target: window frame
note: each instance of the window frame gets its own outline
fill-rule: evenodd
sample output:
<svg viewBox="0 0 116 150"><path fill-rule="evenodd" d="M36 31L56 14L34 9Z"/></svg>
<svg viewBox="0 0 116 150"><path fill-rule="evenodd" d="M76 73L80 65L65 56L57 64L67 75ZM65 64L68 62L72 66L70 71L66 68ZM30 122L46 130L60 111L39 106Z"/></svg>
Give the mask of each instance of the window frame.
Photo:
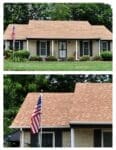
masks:
<svg viewBox="0 0 116 150"><path fill-rule="evenodd" d="M21 49L21 41L22 43L22 47L24 47L24 40L15 40L15 44L14 42L15 46L15 48L16 48L16 42L18 45L18 49L16 49L14 50L22 50L24 48ZM9 43L9 50L11 48L12 51L13 49L13 40L10 40Z"/></svg>
<svg viewBox="0 0 116 150"><path fill-rule="evenodd" d="M84 40L83 39L82 44L83 56L85 55L84 52L84 43L87 42L88 44L88 56L90 56L90 41L88 40Z"/></svg>
<svg viewBox="0 0 116 150"><path fill-rule="evenodd" d="M40 53L40 57L47 57L47 44L47 40L40 40L39 47ZM45 55L42 55L41 52L41 43L44 42L46 43L45 46L45 50L44 48L45 52Z"/></svg>
<svg viewBox="0 0 116 150"><path fill-rule="evenodd" d="M67 40L59 40L58 42L58 46L59 56L59 58L63 59L61 58L67 58ZM62 53L65 52L65 57L61 57L60 53L61 55L61 51ZM65 46L61 46L64 44L65 42ZM66 48L61 48L64 47Z"/></svg>
<svg viewBox="0 0 116 150"><path fill-rule="evenodd" d="M42 142L43 140L43 134L52 134L52 138L53 136L52 141L52 146L50 147L55 147L55 133L52 131L42 131L42 136L40 131L40 137L38 138L42 137ZM43 147L43 146L42 145L42 147Z"/></svg>
<svg viewBox="0 0 116 150"><path fill-rule="evenodd" d="M107 51L108 49L108 41L104 41L106 40L102 41L102 51ZM103 44L105 43L106 45L106 49L103 48Z"/></svg>
<svg viewBox="0 0 116 150"><path fill-rule="evenodd" d="M104 134L102 133L107 132L111 132L112 134L112 130L110 129L106 130L108 129L102 129L101 132L101 147L104 147Z"/></svg>

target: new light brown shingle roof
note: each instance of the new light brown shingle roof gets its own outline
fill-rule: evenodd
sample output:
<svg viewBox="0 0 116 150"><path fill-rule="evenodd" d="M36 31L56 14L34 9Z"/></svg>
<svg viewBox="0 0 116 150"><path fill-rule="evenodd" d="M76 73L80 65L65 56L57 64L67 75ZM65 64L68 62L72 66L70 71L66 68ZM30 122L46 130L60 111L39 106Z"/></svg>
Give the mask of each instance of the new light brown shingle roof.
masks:
<svg viewBox="0 0 116 150"><path fill-rule="evenodd" d="M42 116L42 126L45 127L69 127L70 122L99 122L97 123L106 122L112 122L112 87L111 83L77 83L76 86L74 93L44 93L43 99ZM35 105L36 105L39 94L40 93L29 93L25 99L16 117L12 123L11 127L14 128L18 128L22 127L23 128L30 127L30 119Z"/></svg>
<svg viewBox="0 0 116 150"><path fill-rule="evenodd" d="M15 25L16 27L16 39L24 39L29 38L36 39L36 38L43 39L99 39L108 40L112 40L112 33L104 26L96 25L92 25L87 21L52 21L46 20L48 21L42 20L30 20L28 25ZM11 40L12 26L14 25L9 25L4 34L4 39Z"/></svg>

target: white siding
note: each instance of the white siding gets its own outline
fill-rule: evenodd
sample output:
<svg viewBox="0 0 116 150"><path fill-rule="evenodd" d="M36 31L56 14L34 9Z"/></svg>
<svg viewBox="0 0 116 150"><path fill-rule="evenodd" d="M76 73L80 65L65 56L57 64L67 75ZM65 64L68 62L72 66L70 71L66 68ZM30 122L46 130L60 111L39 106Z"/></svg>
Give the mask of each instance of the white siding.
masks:
<svg viewBox="0 0 116 150"><path fill-rule="evenodd" d="M86 129L78 128L80 129L75 129L75 147L93 147L93 130L91 129Z"/></svg>

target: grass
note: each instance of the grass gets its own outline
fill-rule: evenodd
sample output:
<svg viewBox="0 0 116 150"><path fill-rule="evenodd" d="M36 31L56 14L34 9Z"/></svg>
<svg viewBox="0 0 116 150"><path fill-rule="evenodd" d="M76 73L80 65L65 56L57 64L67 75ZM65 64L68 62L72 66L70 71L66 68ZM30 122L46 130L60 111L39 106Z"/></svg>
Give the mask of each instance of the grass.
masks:
<svg viewBox="0 0 116 150"><path fill-rule="evenodd" d="M44 61L39 62L35 61L34 63L34 61L18 62L13 62L9 60L5 60L4 63L4 70L19 71L111 71L112 69L112 62L110 61L88 61L72 62L64 61L60 62L54 61L56 62L42 62Z"/></svg>

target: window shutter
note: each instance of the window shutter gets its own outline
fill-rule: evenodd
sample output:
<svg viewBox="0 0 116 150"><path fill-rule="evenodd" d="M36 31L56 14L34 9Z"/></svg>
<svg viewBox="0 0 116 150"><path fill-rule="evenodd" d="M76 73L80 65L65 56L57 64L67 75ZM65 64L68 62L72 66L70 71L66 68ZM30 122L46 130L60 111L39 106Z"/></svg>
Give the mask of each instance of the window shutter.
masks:
<svg viewBox="0 0 116 150"><path fill-rule="evenodd" d="M108 41L108 51L110 51L110 41Z"/></svg>
<svg viewBox="0 0 116 150"><path fill-rule="evenodd" d="M101 130L99 129L95 129L94 132L94 147L101 147Z"/></svg>
<svg viewBox="0 0 116 150"><path fill-rule="evenodd" d="M41 56L40 55L40 48L39 47L40 43L41 42L37 41L37 55Z"/></svg>
<svg viewBox="0 0 116 150"><path fill-rule="evenodd" d="M47 56L50 56L50 41L47 41Z"/></svg>
<svg viewBox="0 0 116 150"><path fill-rule="evenodd" d="M38 133L34 134L31 134L31 147L39 147L39 146Z"/></svg>
<svg viewBox="0 0 116 150"><path fill-rule="evenodd" d="M83 56L82 44L82 41L80 41L80 56Z"/></svg>
<svg viewBox="0 0 116 150"><path fill-rule="evenodd" d="M12 50L13 50L13 41L9 41L10 43L9 49Z"/></svg>
<svg viewBox="0 0 116 150"><path fill-rule="evenodd" d="M55 147L62 147L62 131L57 130L56 132L55 130Z"/></svg>
<svg viewBox="0 0 116 150"><path fill-rule="evenodd" d="M20 41L20 50L23 50L23 41Z"/></svg>
<svg viewBox="0 0 116 150"><path fill-rule="evenodd" d="M90 40L90 56L93 56L92 47L92 40Z"/></svg>

